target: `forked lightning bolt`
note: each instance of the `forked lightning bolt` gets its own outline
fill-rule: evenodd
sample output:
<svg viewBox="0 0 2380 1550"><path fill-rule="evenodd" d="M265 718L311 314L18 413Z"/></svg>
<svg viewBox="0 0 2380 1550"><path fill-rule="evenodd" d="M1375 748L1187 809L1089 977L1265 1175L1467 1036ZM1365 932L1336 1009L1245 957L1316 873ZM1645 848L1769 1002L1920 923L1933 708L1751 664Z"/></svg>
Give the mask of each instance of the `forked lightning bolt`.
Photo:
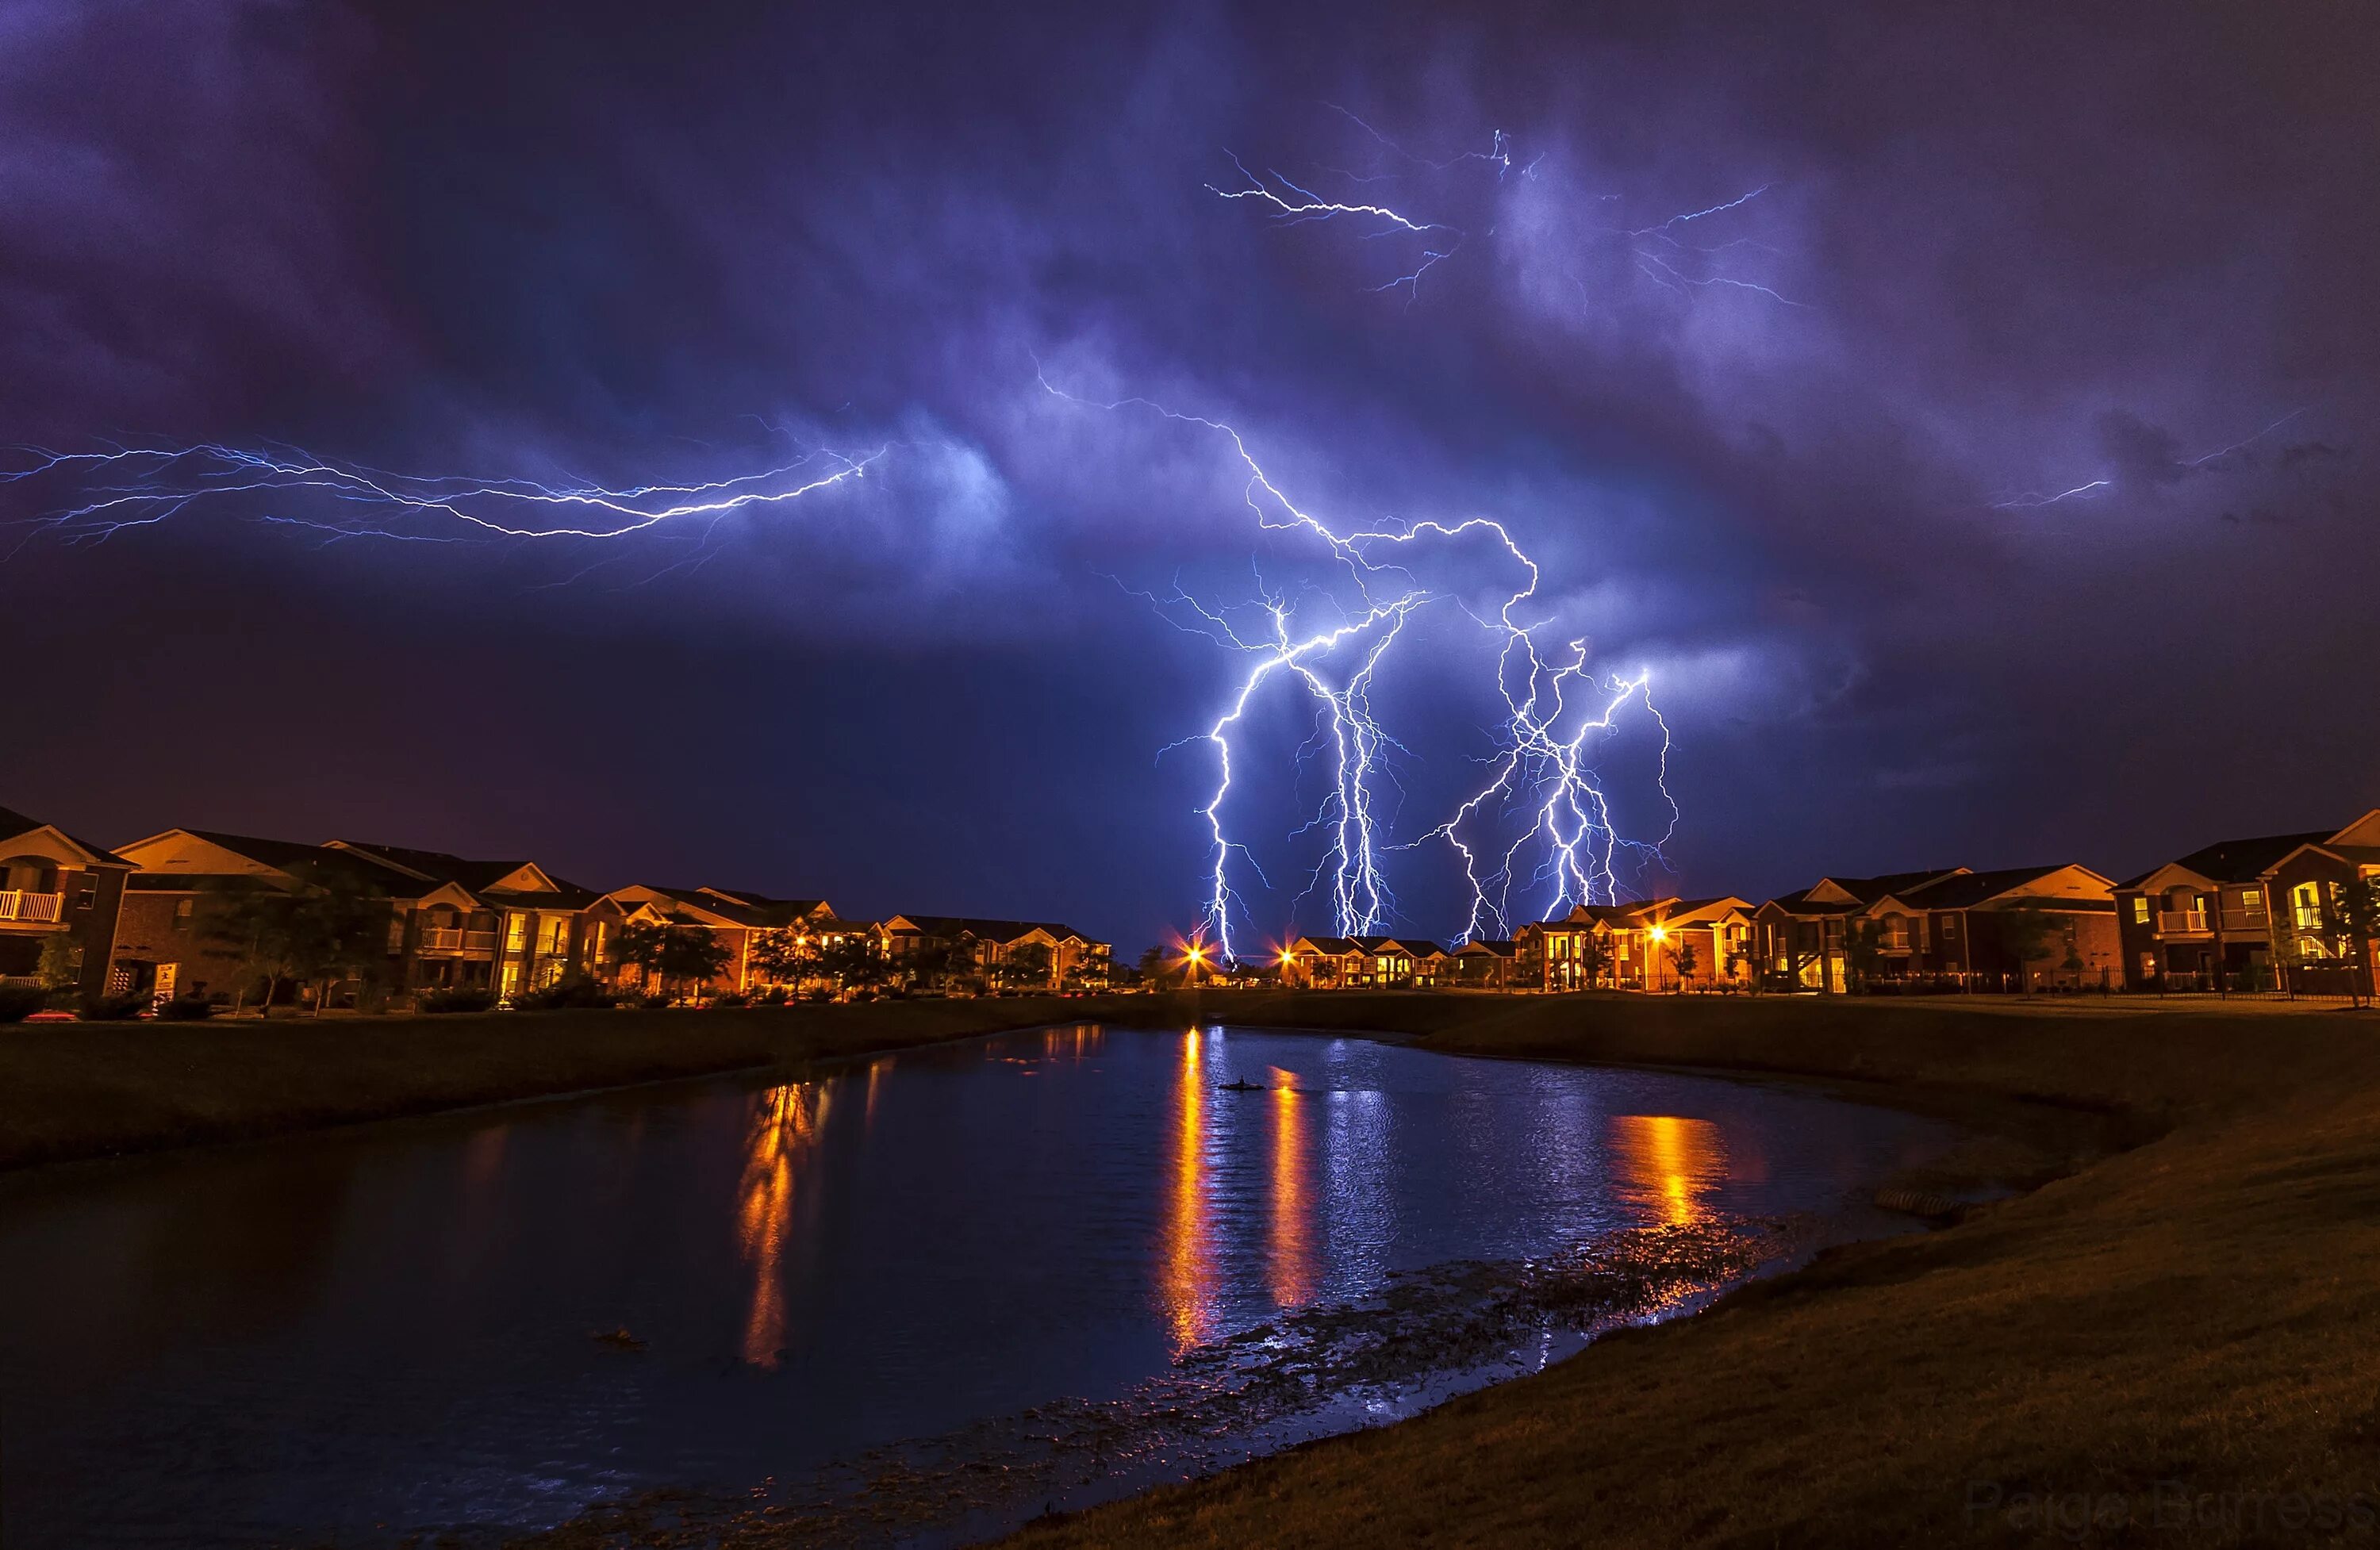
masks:
<svg viewBox="0 0 2380 1550"><path fill-rule="evenodd" d="M1057 388L1042 376L1043 388L1067 402L1114 411L1137 409L1220 434L1248 473L1244 497L1262 527L1311 533L1355 590L1322 627L1300 625L1287 601L1269 595L1255 604L1267 623L1262 634L1234 626L1226 612L1181 596L1217 639L1255 660L1224 708L1200 736L1216 753L1217 781L1200 813L1208 829L1210 868L1202 913L1205 930L1226 958L1235 957L1233 859L1255 860L1226 822L1225 806L1239 776L1233 738L1261 690L1279 679L1294 683L1317 708L1316 747L1329 762L1327 793L1305 829L1326 837L1311 892L1321 893L1337 935L1368 935L1393 925L1399 911L1385 866L1388 854L1442 838L1460 854L1471 894L1465 934L1510 933L1512 889L1524 886L1548 910L1618 898L1623 854L1658 859L1659 842L1624 839L1596 769L1595 748L1630 705L1640 705L1660 734L1660 790L1673 829L1678 812L1665 787L1670 730L1650 703L1647 674L1606 681L1590 672L1585 642L1573 639L1550 661L1536 641L1544 623L1524 617L1542 581L1539 568L1501 523L1488 517L1417 522L1391 528L1340 528L1294 503L1264 469L1239 431L1221 420L1173 411L1142 397L1099 404ZM1450 545L1475 535L1493 538L1517 578L1495 617L1479 621L1498 642L1493 684L1504 711L1486 782L1446 820L1400 844L1387 833L1388 753L1402 747L1376 715L1371 694L1380 668L1413 616L1453 595L1422 586L1412 573L1413 549L1427 540ZM1500 842L1498 832L1526 823L1518 836Z"/></svg>

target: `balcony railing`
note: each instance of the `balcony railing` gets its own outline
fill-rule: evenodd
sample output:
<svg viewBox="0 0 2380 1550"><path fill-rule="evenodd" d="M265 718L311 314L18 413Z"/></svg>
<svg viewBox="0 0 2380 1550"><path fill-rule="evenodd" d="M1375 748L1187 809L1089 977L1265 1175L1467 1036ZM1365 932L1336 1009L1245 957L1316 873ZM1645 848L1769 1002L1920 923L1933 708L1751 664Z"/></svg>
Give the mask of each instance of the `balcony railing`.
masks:
<svg viewBox="0 0 2380 1550"><path fill-rule="evenodd" d="M2203 910L2187 910L2183 911L2159 911L2158 923L2160 931L2167 934L2204 934L2209 931L2208 918Z"/></svg>
<svg viewBox="0 0 2380 1550"><path fill-rule="evenodd" d="M36 923L54 923L59 919L62 906L62 894L55 892L34 892L20 890L0 890L0 921Z"/></svg>
<svg viewBox="0 0 2380 1550"><path fill-rule="evenodd" d="M474 931L452 927L425 927L420 931L419 951L426 953L479 952L493 952L497 934L492 931Z"/></svg>
<svg viewBox="0 0 2380 1550"><path fill-rule="evenodd" d="M2225 908L2220 914L2221 928L2228 935L2263 935L2268 930L2269 917L2265 912L2252 912Z"/></svg>

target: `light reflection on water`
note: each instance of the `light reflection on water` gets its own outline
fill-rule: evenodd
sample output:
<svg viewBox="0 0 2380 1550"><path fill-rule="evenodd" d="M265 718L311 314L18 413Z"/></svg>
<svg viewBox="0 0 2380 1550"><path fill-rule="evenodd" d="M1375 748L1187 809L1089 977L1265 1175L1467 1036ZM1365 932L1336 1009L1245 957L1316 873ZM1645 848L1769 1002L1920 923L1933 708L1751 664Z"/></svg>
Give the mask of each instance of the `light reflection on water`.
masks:
<svg viewBox="0 0 2380 1550"><path fill-rule="evenodd" d="M1625 1197L1641 1204L1656 1220L1670 1226L1691 1226L1707 1218L1705 1198L1727 1179L1727 1154L1718 1126L1710 1121L1670 1115L1631 1115L1613 1116L1611 1122L1614 1158L1619 1169L1619 1186Z"/></svg>
<svg viewBox="0 0 2380 1550"><path fill-rule="evenodd" d="M1810 1096L1679 1076L1452 1059L1369 1041L1233 1030L1125 1033L1084 1025L919 1050L790 1084L722 1081L467 1115L0 1185L0 1476L11 1547L297 1541L384 1545L410 1531L468 1522L525 1528L557 1522L594 1501L665 1484L735 1492L904 1438L943 1435L1064 1397L1118 1399L1211 1341L1377 1292L1390 1275L1459 1260L1524 1259L1621 1230L1811 1209L1856 1218L1876 1178L1947 1140L1932 1123Z"/></svg>

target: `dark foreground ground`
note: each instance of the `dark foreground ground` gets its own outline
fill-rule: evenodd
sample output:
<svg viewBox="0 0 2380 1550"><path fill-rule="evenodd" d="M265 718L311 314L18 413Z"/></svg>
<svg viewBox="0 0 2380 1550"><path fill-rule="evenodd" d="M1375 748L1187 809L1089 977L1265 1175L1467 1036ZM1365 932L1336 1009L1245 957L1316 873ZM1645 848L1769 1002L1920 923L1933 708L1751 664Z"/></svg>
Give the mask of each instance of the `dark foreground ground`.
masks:
<svg viewBox="0 0 2380 1550"><path fill-rule="evenodd" d="M1607 1338L1575 1360L1384 1430L1337 1439L1027 1531L1026 1544L1815 1545L1961 1543L2182 1544L2380 1543L2380 1015L2058 1005L1326 994L1047 1002L1011 1000L680 1013L555 1014L261 1025L57 1025L0 1032L0 1165L95 1156L740 1067L788 1063L1024 1025L1088 1018L1186 1025L1197 1014L1239 1023L1403 1033L1451 1052L1770 1072L1985 1122L2014 1140L1978 1164L2033 1189L1935 1233L1842 1250L1801 1273L1750 1287L1699 1317Z"/></svg>

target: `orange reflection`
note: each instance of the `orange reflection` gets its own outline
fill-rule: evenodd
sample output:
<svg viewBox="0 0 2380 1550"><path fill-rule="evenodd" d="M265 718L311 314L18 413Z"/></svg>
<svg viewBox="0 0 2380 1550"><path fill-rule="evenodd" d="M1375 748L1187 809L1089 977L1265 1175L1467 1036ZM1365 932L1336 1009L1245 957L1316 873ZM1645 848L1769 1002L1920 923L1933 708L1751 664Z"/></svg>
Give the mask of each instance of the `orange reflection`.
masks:
<svg viewBox="0 0 2380 1550"><path fill-rule="evenodd" d="M1069 1027L1046 1029L1043 1034L1044 1056L1050 1058L1070 1055L1078 1060L1088 1055L1098 1053L1104 1030L1096 1024L1077 1024Z"/></svg>
<svg viewBox="0 0 2380 1550"><path fill-rule="evenodd" d="M1177 1084L1171 1200L1164 1232L1165 1265L1161 1290L1177 1352L1200 1342L1211 1329L1214 1269L1209 1253L1204 1195L1204 1137L1205 1078L1201 1058L1203 1040L1196 1029L1185 1034Z"/></svg>
<svg viewBox="0 0 2380 1550"><path fill-rule="evenodd" d="M1304 1098L1294 1089L1295 1076L1275 1068L1271 1097L1274 1120L1272 1197L1271 1291L1276 1306L1293 1308L1312 1298L1316 1275L1310 1202L1306 1183Z"/></svg>
<svg viewBox="0 0 2380 1550"><path fill-rule="evenodd" d="M754 1268L754 1289L742 1342L742 1359L757 1366L775 1367L786 1338L782 1262L795 1197L798 1166L822 1134L831 1095L826 1084L791 1084L761 1094L747 1142L745 1165L739 1186L739 1241L744 1256Z"/></svg>
<svg viewBox="0 0 2380 1550"><path fill-rule="evenodd" d="M1725 1158L1717 1126L1710 1121L1670 1116L1615 1116L1612 1121L1614 1150L1623 1187L1635 1200L1650 1205L1663 1223L1675 1226L1691 1225L1707 1217L1702 1198L1720 1181L1725 1172Z"/></svg>

